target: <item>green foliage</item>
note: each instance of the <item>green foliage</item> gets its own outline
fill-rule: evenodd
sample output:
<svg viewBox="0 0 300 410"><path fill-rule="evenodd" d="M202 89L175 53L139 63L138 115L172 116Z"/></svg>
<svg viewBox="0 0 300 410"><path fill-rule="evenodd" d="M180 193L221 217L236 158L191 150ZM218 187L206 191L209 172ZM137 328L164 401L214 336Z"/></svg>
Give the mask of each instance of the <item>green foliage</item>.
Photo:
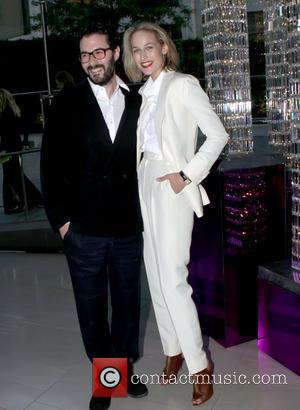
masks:
<svg viewBox="0 0 300 410"><path fill-rule="evenodd" d="M263 35L256 35L249 35L249 52L250 62L251 86L252 108L252 115L255 117L266 117L266 90L265 67L265 48L264 39Z"/></svg>
<svg viewBox="0 0 300 410"><path fill-rule="evenodd" d="M55 4L49 5L47 15L47 24L51 33L64 37L75 37L79 35L83 27L95 22L102 22L106 25L117 27L120 32L124 31L127 27L138 21L149 21L156 22L162 25L173 34L171 35L180 36L180 31L181 25L187 21L189 16L189 9L182 5L180 0L166 0L163 2L156 0L148 0L146 5L143 0L93 0L88 4L83 1L79 3L68 2L68 0L57 0ZM37 30L40 26L40 15L33 20L33 28Z"/></svg>
<svg viewBox="0 0 300 410"><path fill-rule="evenodd" d="M198 39L191 39L187 40L179 40L175 41L180 57L180 69L182 72L191 74L200 79L205 77L204 68L203 48L203 44L202 40Z"/></svg>
<svg viewBox="0 0 300 410"><path fill-rule="evenodd" d="M186 22L189 16L189 10L181 5L181 0L95 0L88 3L84 0L79 3L73 3L66 0L57 0L55 6L49 6L47 14L47 20L51 35L48 42L50 67L50 73L54 76L57 71L62 70L70 71L77 81L82 77L82 71L77 59L78 43L76 39L82 28L93 22L102 22L107 25L117 26L121 32L133 23L139 21L152 21L163 25L170 33L177 46L181 61L180 70L193 75L198 78L205 78L202 40L181 40L181 25ZM34 40L30 42L0 42L0 48L6 57L0 67L1 86L14 91L26 91L46 88L44 68L43 47L41 40ZM250 66L251 78L253 116L265 116L265 49L263 36L249 35ZM19 75L19 61L27 61L22 67L22 76ZM118 66L118 73L125 79L120 60ZM39 17L34 24L37 29L40 25Z"/></svg>
<svg viewBox="0 0 300 410"><path fill-rule="evenodd" d="M265 73L265 50L264 37L261 35L254 34L250 35L249 36L249 43L250 65L250 69L251 75L264 75Z"/></svg>

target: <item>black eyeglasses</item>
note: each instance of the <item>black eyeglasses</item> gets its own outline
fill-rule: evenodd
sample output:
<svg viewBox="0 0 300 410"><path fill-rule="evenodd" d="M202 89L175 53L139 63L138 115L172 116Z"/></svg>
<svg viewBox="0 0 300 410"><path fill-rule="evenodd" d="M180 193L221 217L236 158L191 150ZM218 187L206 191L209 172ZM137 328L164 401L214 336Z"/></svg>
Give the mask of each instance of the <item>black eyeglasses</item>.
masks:
<svg viewBox="0 0 300 410"><path fill-rule="evenodd" d="M102 60L105 58L107 50L111 50L111 47L107 47L109 48L98 48L96 49L91 52L81 52L79 55L79 61L82 63L86 63L90 61L90 58L92 54L94 58L98 60Z"/></svg>

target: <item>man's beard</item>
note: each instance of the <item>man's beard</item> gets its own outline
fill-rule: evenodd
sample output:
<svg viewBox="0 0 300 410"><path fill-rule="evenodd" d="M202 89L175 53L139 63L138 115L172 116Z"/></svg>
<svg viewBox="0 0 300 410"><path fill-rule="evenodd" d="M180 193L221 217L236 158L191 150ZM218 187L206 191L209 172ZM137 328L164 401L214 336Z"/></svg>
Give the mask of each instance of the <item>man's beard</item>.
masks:
<svg viewBox="0 0 300 410"><path fill-rule="evenodd" d="M89 79L95 84L102 86L104 86L110 82L113 77L115 73L115 68L114 59L113 55L111 59L108 63L106 69L103 64L98 64L94 66L88 66L87 69ZM98 69L96 68L100 68L103 70L102 75L101 77L93 77L91 73L90 72L91 69Z"/></svg>

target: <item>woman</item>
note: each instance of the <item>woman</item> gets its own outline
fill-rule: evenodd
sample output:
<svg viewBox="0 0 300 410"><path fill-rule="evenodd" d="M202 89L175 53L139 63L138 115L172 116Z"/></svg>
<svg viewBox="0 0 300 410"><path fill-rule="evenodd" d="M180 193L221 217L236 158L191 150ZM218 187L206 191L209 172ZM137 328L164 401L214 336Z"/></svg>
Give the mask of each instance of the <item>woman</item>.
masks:
<svg viewBox="0 0 300 410"><path fill-rule="evenodd" d="M62 91L67 89L75 85L75 83L73 77L69 72L65 71L60 71L56 74L55 79L56 85L59 91Z"/></svg>
<svg viewBox="0 0 300 410"><path fill-rule="evenodd" d="M177 72L178 57L175 45L164 30L157 25L150 23L140 23L128 29L124 36L124 66L129 79L137 82L148 76L147 82L139 89L143 98L137 132L137 153L140 200L144 224L144 257L150 290L164 352L166 356L166 363L161 377L162 383L167 383L177 374L184 358L190 373L194 376L192 404L199 405L208 400L213 392L211 382L211 367L204 352L201 332L195 305L191 297L192 290L187 281L189 256L194 212L200 217L203 213L203 206L209 202L206 192L200 183L208 174L209 170L220 154L228 139L228 135L209 103L208 98L201 88L196 78ZM195 151L198 125L206 136L206 140L195 155Z"/></svg>
<svg viewBox="0 0 300 410"><path fill-rule="evenodd" d="M0 89L0 153L3 154L22 150L22 143L19 130L19 123L21 115L20 109L16 103L11 93L4 89ZM2 164L3 168L3 198L4 212L8 214L23 212L25 203L22 182L21 169L18 155L8 156ZM24 181L26 192L28 207L41 206L43 201L41 194L28 178L24 174Z"/></svg>

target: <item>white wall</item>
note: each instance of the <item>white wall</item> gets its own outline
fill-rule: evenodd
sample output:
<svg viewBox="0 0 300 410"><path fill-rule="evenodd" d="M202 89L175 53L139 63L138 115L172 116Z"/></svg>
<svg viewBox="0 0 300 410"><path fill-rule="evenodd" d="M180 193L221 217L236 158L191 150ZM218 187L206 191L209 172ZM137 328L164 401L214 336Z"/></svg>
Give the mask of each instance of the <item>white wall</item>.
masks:
<svg viewBox="0 0 300 410"><path fill-rule="evenodd" d="M40 13L40 6L38 5L32 5L32 4L31 0L28 0L29 8L29 12L30 16L34 16Z"/></svg>
<svg viewBox="0 0 300 410"><path fill-rule="evenodd" d="M0 0L0 39L7 39L7 38L23 34L24 30L23 19L22 3L21 0Z"/></svg>
<svg viewBox="0 0 300 410"><path fill-rule="evenodd" d="M201 20L201 1L199 0L182 0L182 3L186 5L191 11L191 15L188 23L186 26L182 27L182 35L183 39L187 39L192 38L192 39L203 36L202 35Z"/></svg>
<svg viewBox="0 0 300 410"><path fill-rule="evenodd" d="M247 11L249 12L254 11L258 11L263 10L263 0L247 0Z"/></svg>
<svg viewBox="0 0 300 410"><path fill-rule="evenodd" d="M191 38L201 38L202 36L201 10L203 6L203 0L182 0L183 5L184 4L192 10L190 20L187 26L182 28L182 35L184 39ZM261 10L263 9L263 0L247 0L247 11L249 12Z"/></svg>

